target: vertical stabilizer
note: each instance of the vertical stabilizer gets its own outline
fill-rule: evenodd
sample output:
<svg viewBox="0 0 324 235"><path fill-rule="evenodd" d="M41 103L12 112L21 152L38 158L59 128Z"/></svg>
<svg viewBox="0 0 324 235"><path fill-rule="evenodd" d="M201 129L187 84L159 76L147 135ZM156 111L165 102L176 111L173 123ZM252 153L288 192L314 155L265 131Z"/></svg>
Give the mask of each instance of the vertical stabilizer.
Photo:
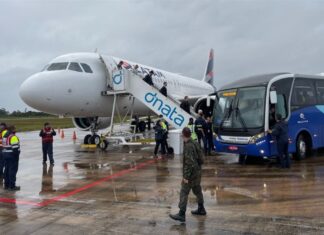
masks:
<svg viewBox="0 0 324 235"><path fill-rule="evenodd" d="M212 85L215 85L213 84L214 80L214 70L213 72L214 64L214 51L212 48L209 53L209 57L205 73L203 79L203 81Z"/></svg>

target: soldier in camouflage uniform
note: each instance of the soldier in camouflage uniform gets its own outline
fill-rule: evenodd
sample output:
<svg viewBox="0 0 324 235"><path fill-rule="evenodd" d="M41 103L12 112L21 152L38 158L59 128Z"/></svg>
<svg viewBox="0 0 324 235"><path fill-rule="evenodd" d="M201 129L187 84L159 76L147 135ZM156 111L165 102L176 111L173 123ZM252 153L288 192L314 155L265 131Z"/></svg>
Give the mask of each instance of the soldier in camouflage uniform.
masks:
<svg viewBox="0 0 324 235"><path fill-rule="evenodd" d="M194 215L207 215L206 211L204 207L204 202L201 185L200 186L201 180L201 171L202 157L203 155L200 146L191 139L191 132L189 128L185 127L182 132L183 137L184 141L183 160L183 176L180 195L179 209L180 209L178 214L170 214L170 217L175 220L178 220L185 223L185 216L188 198L191 189L197 198L198 205L198 209L190 212Z"/></svg>

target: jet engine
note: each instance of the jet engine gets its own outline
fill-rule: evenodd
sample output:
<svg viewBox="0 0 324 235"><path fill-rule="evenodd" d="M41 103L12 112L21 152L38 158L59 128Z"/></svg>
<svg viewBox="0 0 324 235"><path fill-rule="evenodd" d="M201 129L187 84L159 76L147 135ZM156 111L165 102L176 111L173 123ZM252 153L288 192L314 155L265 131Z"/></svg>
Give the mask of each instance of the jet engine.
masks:
<svg viewBox="0 0 324 235"><path fill-rule="evenodd" d="M75 117L71 120L73 120L73 123L78 129L82 131L101 130L109 127L110 125L111 118L109 117Z"/></svg>
<svg viewBox="0 0 324 235"><path fill-rule="evenodd" d="M212 114L215 101L215 96L211 96L209 99L211 100L209 102L208 99L207 97L202 97L195 102L193 106L195 112L198 113L198 110L203 110L203 113L206 115L211 116ZM209 106L208 104L209 103Z"/></svg>

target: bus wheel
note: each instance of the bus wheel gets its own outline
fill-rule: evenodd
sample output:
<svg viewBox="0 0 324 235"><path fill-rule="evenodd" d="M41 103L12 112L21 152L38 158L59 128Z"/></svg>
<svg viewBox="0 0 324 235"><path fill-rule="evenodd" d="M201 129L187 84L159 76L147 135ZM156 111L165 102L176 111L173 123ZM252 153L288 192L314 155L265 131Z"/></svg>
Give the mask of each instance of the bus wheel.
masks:
<svg viewBox="0 0 324 235"><path fill-rule="evenodd" d="M308 151L308 147L305 137L303 135L299 135L299 136L296 143L296 153L294 155L294 159L299 160L305 159Z"/></svg>
<svg viewBox="0 0 324 235"><path fill-rule="evenodd" d="M244 165L246 161L247 157L246 155L242 154L240 154L238 159L238 163L242 165Z"/></svg>

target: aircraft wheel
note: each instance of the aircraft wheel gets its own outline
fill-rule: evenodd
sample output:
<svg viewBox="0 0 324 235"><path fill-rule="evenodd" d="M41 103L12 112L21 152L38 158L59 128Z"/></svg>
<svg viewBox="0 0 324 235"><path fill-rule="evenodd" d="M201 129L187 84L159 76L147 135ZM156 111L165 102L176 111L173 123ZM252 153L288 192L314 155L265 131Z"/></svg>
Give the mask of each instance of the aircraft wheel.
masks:
<svg viewBox="0 0 324 235"><path fill-rule="evenodd" d="M90 142L90 138L93 137L89 134L85 136L84 139L84 144L89 144Z"/></svg>
<svg viewBox="0 0 324 235"><path fill-rule="evenodd" d="M89 145L90 144L93 144L98 145L100 142L100 136L95 134L96 135L91 136L90 141Z"/></svg>
<svg viewBox="0 0 324 235"><path fill-rule="evenodd" d="M108 146L108 141L107 140L103 140L98 144L100 145L98 145L101 150L106 150Z"/></svg>

